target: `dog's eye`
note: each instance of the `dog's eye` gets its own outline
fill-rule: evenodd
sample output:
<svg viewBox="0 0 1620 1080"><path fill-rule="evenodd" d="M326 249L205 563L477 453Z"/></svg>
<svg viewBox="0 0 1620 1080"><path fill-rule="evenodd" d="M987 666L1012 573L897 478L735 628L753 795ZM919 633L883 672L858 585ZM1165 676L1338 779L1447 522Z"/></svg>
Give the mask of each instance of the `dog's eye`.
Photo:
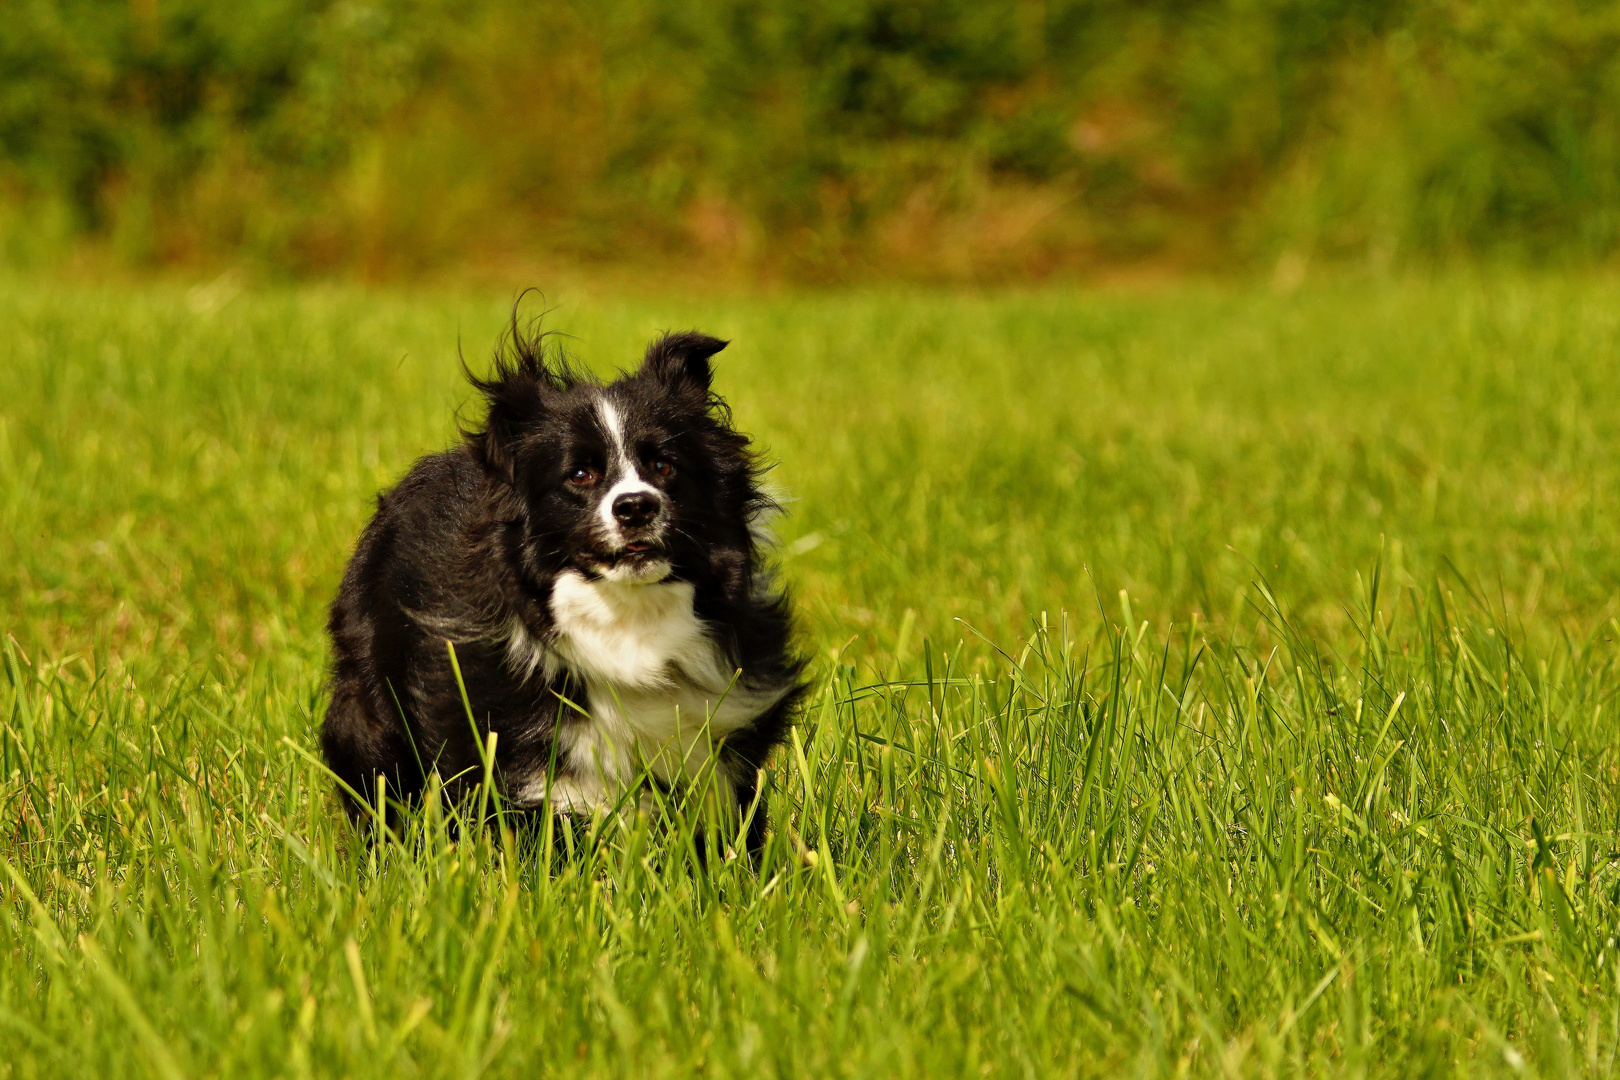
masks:
<svg viewBox="0 0 1620 1080"><path fill-rule="evenodd" d="M588 487L597 483L601 475L594 469L587 466L581 466L571 471L567 478L568 483L580 487Z"/></svg>
<svg viewBox="0 0 1620 1080"><path fill-rule="evenodd" d="M652 471L658 476L665 479L671 478L675 472L675 468L672 462L666 459L660 458L656 458L650 464Z"/></svg>

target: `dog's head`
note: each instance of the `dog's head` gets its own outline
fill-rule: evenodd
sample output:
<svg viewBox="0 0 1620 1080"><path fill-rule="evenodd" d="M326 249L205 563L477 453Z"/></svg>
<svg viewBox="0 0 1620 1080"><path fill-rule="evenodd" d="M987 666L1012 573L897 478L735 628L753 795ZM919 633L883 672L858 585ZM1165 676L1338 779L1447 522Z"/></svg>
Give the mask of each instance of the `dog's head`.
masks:
<svg viewBox="0 0 1620 1080"><path fill-rule="evenodd" d="M605 385L582 374L542 337L515 332L489 380L472 379L490 403L485 427L467 433L472 449L503 494L502 507L521 521L525 558L537 572L576 569L588 576L643 583L708 574L732 579L751 562L750 522L770 504L757 488L757 465L746 438L732 428L725 405L712 393L710 358L728 343L699 333L666 334L652 341L640 369Z"/></svg>

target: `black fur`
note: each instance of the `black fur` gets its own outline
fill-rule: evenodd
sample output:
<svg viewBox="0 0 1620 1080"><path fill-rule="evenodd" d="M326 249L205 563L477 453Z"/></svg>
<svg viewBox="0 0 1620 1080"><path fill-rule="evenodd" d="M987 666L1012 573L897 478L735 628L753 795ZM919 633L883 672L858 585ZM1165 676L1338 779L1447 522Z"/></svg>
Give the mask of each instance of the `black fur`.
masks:
<svg viewBox="0 0 1620 1080"><path fill-rule="evenodd" d="M326 759L343 784L374 806L382 776L388 797L406 804L420 796L434 770L452 801L467 796L484 780L479 747L496 732L495 781L510 796L508 779L557 769L558 733L592 721L566 702L583 703L582 685L572 669L522 671L506 653L514 624L536 642L552 642L556 632L549 602L557 575L572 570L590 579L621 560L663 558L694 591L694 609L746 684L787 688L777 703L724 741L719 754L745 813L756 797L755 778L785 731L801 691L802 660L792 650L789 600L769 580L750 522L773 506L760 487L761 463L711 388L710 357L727 343L696 333L669 334L654 340L639 371L604 386L575 369L545 335L526 332L515 320L488 379L469 378L488 403L487 417L458 447L421 459L397 486L380 497L331 607L332 697L320 738ZM661 503L654 554L604 550L594 491L578 485L593 469L603 485L614 467L597 404L605 395L623 421L626 443L671 464L672 478L648 473L649 499ZM445 641L453 644L475 723L468 720ZM755 850L764 837L765 807L761 796L748 841ZM350 815L363 819L365 810L343 792Z"/></svg>

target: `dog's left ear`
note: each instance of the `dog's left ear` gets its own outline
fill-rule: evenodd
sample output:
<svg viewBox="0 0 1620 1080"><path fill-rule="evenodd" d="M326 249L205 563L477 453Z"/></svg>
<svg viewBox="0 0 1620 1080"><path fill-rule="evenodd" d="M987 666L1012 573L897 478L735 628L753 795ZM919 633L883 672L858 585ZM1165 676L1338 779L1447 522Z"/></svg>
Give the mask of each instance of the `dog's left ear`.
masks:
<svg viewBox="0 0 1620 1080"><path fill-rule="evenodd" d="M707 394L713 381L710 357L726 347L729 342L710 336L690 331L678 333L666 333L654 341L649 347L641 370L673 387L690 386Z"/></svg>

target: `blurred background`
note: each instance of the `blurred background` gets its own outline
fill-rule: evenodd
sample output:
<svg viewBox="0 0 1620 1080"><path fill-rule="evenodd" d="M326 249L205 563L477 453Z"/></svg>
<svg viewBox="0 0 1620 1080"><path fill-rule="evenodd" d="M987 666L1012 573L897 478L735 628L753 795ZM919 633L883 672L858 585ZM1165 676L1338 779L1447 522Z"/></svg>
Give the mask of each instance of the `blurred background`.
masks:
<svg viewBox="0 0 1620 1080"><path fill-rule="evenodd" d="M1245 270L1291 285L1317 266L1487 262L1577 265L1611 260L1620 237L1620 5L1570 0L423 0L8 0L0 34L0 262L13 270L242 270L265 278L413 279L471 275L511 282L541 271L632 266L657 277L822 282L879 278L980 281Z"/></svg>

